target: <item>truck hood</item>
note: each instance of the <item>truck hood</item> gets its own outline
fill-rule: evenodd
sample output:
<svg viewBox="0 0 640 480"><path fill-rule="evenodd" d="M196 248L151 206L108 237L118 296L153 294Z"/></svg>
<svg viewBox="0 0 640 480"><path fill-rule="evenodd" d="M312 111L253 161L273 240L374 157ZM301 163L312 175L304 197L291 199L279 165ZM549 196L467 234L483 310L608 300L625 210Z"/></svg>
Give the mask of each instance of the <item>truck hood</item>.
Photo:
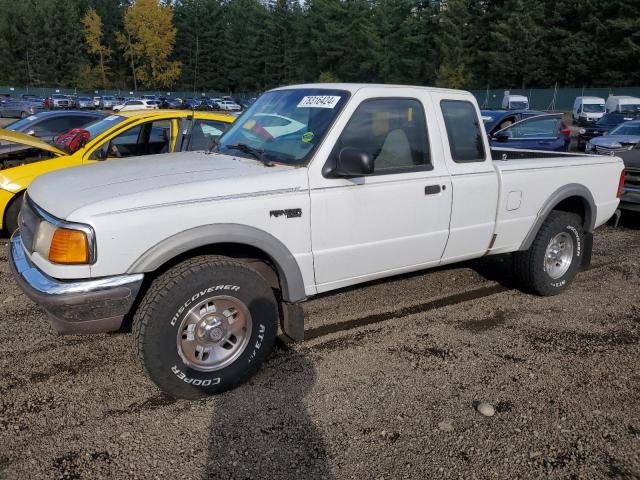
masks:
<svg viewBox="0 0 640 480"><path fill-rule="evenodd" d="M199 152L184 152L168 155L156 155L120 160L112 160L56 171L40 176L29 186L28 196L47 212L59 218L77 221L87 221L87 217L126 211L155 208L198 201L234 198L275 190L305 188L307 184L306 168L283 165L268 167L256 160L213 153Z"/></svg>
<svg viewBox="0 0 640 480"><path fill-rule="evenodd" d="M4 129L0 129L0 142L8 142L26 146L31 148L35 148L58 155L66 155L66 153L42 140L32 136L17 132Z"/></svg>

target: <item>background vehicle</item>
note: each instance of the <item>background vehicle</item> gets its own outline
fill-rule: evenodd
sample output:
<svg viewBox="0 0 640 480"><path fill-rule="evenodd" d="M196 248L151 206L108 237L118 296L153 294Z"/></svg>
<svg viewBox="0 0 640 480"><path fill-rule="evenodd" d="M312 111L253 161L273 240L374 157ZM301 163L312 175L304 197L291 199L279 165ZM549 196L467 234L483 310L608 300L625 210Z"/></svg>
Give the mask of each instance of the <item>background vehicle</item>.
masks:
<svg viewBox="0 0 640 480"><path fill-rule="evenodd" d="M580 128L577 143L577 147L579 151L584 151L587 143L590 139L600 136L611 130L621 123L633 120L640 117L640 113L622 113L617 112L606 114L592 126Z"/></svg>
<svg viewBox="0 0 640 480"><path fill-rule="evenodd" d="M637 142L632 148L618 154L623 159L625 166L625 175L620 204L619 208L624 211L632 211L640 213L640 142Z"/></svg>
<svg viewBox="0 0 640 480"><path fill-rule="evenodd" d="M0 105L0 118L4 117L7 118L24 118L33 114L44 110L44 103L37 101L19 99L11 99Z"/></svg>
<svg viewBox="0 0 640 480"><path fill-rule="evenodd" d="M605 105L605 100L599 97L585 96L580 96L575 99L572 111L572 116L574 123L583 126L593 124L603 116L606 110Z"/></svg>
<svg viewBox="0 0 640 480"><path fill-rule="evenodd" d="M628 113L640 113L640 98L629 96L609 96L606 101L606 109L607 113L617 112Z"/></svg>
<svg viewBox="0 0 640 480"><path fill-rule="evenodd" d="M51 144L23 133L0 130L0 141L9 142L24 147L28 147L28 156L21 152L17 155L9 154L0 159L8 166L17 165L0 171L0 227L9 233L15 230L17 223L17 216L23 192L38 175L51 171L98 161L177 151L192 148L200 149L208 137L197 139L192 142L185 142L184 136L189 129L189 122L202 122L205 129L209 127L209 136L212 127L224 132L227 125L236 119L231 115L216 113L180 111L163 111L154 110L127 112L107 116L84 126L79 134L86 133L88 137L85 145L73 152L68 152L58 145ZM212 146L210 141L205 148Z"/></svg>
<svg viewBox="0 0 640 480"><path fill-rule="evenodd" d="M159 102L160 100L160 103L159 108L168 109L180 109L184 108L184 106L182 102L178 99L169 97L160 97Z"/></svg>
<svg viewBox="0 0 640 480"><path fill-rule="evenodd" d="M93 99L91 97L81 96L77 98L77 108L80 109L93 109L95 108Z"/></svg>
<svg viewBox="0 0 640 480"><path fill-rule="evenodd" d="M101 96L100 99L99 104L99 108L108 110L113 109L113 108L116 104L116 100L115 96Z"/></svg>
<svg viewBox="0 0 640 480"><path fill-rule="evenodd" d="M48 109L67 109L71 107L71 103L69 99L66 95L60 94L53 94L49 97Z"/></svg>
<svg viewBox="0 0 640 480"><path fill-rule="evenodd" d="M345 84L314 84L281 88L263 94L242 120L231 125L212 152L179 152L161 161L156 157L93 165L40 177L30 186L22 211L23 225L11 244L11 267L20 287L48 311L51 324L63 333L118 330L125 314L132 314L136 353L153 381L172 397L195 398L233 388L248 379L268 356L281 324L284 333L297 340L303 338L304 318L299 303L310 296L377 279L487 255L513 253L514 275L523 287L542 296L561 294L590 259L592 232L614 214L623 166L620 158L490 148L474 96L466 92L415 87ZM269 133L257 124L256 115L281 116L305 124L302 130ZM69 248L55 239L57 229L70 230L79 248ZM57 296L32 286L39 278L50 278ZM73 285L74 311L65 308L68 285ZM37 226L51 236L33 235ZM56 218L57 225L46 223L48 214ZM108 315L95 308L98 300Z"/></svg>
<svg viewBox="0 0 640 480"><path fill-rule="evenodd" d="M143 101L144 100L153 101L157 101L158 99L159 98L155 95L151 94L146 94L142 96Z"/></svg>
<svg viewBox="0 0 640 480"><path fill-rule="evenodd" d="M596 153L606 155L615 155L633 149L640 141L640 120L635 120L626 122L620 124L604 135L592 139L586 144L586 153Z"/></svg>
<svg viewBox="0 0 640 480"><path fill-rule="evenodd" d="M113 109L114 112L119 112L139 110L150 109L158 109L157 102L146 100L129 100L123 104L114 106Z"/></svg>
<svg viewBox="0 0 640 480"><path fill-rule="evenodd" d="M517 95L512 95L507 91L506 91L502 101L502 108L509 110L529 110L529 102L527 96Z"/></svg>
<svg viewBox="0 0 640 480"><path fill-rule="evenodd" d="M104 117L104 113L100 112L62 111L43 111L14 122L7 126L4 130L0 129L0 132L17 132L34 137L48 143L53 142L55 137L69 130L82 127ZM22 145L11 142L0 142L0 170L24 164L33 157L40 158L49 158L47 152L42 153L36 152L30 145Z"/></svg>
<svg viewBox="0 0 640 480"><path fill-rule="evenodd" d="M77 97L78 99L77 95L67 95L67 97L69 100L70 104L70 108L78 108Z"/></svg>
<svg viewBox="0 0 640 480"><path fill-rule="evenodd" d="M100 104L100 101L101 97L97 96L95 97L93 97L93 101L94 105L95 108L99 108Z"/></svg>
<svg viewBox="0 0 640 480"><path fill-rule="evenodd" d="M552 151L568 151L570 143L570 130L564 123L562 119L562 114L546 114L527 118L499 131L492 135L490 143L492 147L505 147L521 149Z"/></svg>
<svg viewBox="0 0 640 480"><path fill-rule="evenodd" d="M230 100L223 100L219 102L218 101L218 105L221 110L226 111L238 111L238 112L242 110L241 106L234 102Z"/></svg>
<svg viewBox="0 0 640 480"><path fill-rule="evenodd" d="M534 116L547 114L547 112L528 110L481 110L481 116L488 134L491 135L498 131L526 118Z"/></svg>
<svg viewBox="0 0 640 480"><path fill-rule="evenodd" d="M43 99L39 96L34 94L22 94L21 97L23 100L32 101L34 102L43 103Z"/></svg>

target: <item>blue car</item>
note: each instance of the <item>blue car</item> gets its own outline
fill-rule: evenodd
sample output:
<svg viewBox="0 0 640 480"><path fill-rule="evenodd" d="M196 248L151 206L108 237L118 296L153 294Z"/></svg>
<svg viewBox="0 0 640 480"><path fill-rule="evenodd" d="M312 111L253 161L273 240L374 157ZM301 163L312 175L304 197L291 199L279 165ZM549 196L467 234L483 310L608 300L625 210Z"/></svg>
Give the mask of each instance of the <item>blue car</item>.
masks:
<svg viewBox="0 0 640 480"><path fill-rule="evenodd" d="M547 114L545 112L530 110L481 110L481 114L487 134L491 135L498 131L526 118Z"/></svg>
<svg viewBox="0 0 640 480"><path fill-rule="evenodd" d="M570 135L571 131L564 123L562 119L562 114L544 114L524 119L515 123L490 135L490 143L491 147L501 147L515 149L522 149L552 151L567 151L571 142Z"/></svg>

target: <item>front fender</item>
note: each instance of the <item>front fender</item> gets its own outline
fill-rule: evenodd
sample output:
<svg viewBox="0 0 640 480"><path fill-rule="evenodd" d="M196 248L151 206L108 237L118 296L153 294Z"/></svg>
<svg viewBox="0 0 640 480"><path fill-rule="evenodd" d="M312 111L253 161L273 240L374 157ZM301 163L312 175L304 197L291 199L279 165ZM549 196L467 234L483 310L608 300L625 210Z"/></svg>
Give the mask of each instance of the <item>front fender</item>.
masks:
<svg viewBox="0 0 640 480"><path fill-rule="evenodd" d="M237 224L215 224L196 227L179 233L165 239L149 249L130 266L126 273L139 273L152 272L170 260L181 254L200 247L231 243L250 246L258 249L268 255L277 269L282 291L283 299L288 302L298 302L306 298L303 278L298 264L295 258L284 244L271 234L253 227Z"/></svg>

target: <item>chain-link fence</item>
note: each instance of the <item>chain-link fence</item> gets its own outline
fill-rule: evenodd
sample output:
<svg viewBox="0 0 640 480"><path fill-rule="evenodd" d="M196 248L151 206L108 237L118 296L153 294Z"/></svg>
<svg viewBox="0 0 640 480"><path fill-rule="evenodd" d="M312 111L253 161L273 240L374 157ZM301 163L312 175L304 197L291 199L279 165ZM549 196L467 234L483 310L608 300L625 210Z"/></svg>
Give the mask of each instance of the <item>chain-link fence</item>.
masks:
<svg viewBox="0 0 640 480"><path fill-rule="evenodd" d="M536 110L571 111L575 98L579 96L594 96L606 99L609 95L627 95L640 97L640 87L631 87L607 88L573 88L521 89L500 89L470 90L477 99L481 108L492 109L500 108L505 91L509 90L511 95L523 95L528 97L530 108ZM22 94L33 94L45 97L55 93L88 96L114 95L119 97L138 96L151 94L159 96L178 98L199 98L204 97L215 98L229 95L238 100L247 100L259 96L260 92L225 92L212 90L206 91L172 91L166 90L158 91L98 90L86 91L75 89L52 88L46 87L0 87L0 93L7 93L19 98Z"/></svg>
<svg viewBox="0 0 640 480"><path fill-rule="evenodd" d="M143 95L155 95L159 97L184 98L200 98L204 97L213 98L219 98L225 96L231 96L235 99L240 100L247 100L258 96L259 92L226 92L210 90L193 92L181 91L158 90L154 91L112 90L87 90L46 87L20 87L0 86L0 94L9 94L14 97L20 97L24 94L30 94L37 95L43 98L55 94L59 94L85 96L89 97L110 95L118 97L140 97Z"/></svg>
<svg viewBox="0 0 640 480"><path fill-rule="evenodd" d="M599 97L606 100L609 95L626 95L640 97L640 87L621 87L619 88L560 88L556 89L552 88L548 89L497 89L473 90L471 92L476 98L481 108L490 109L497 109L501 108L502 100L506 90L512 95L523 95L528 97L530 108L536 110L562 111L567 112L571 111L576 97L581 96L590 96Z"/></svg>

